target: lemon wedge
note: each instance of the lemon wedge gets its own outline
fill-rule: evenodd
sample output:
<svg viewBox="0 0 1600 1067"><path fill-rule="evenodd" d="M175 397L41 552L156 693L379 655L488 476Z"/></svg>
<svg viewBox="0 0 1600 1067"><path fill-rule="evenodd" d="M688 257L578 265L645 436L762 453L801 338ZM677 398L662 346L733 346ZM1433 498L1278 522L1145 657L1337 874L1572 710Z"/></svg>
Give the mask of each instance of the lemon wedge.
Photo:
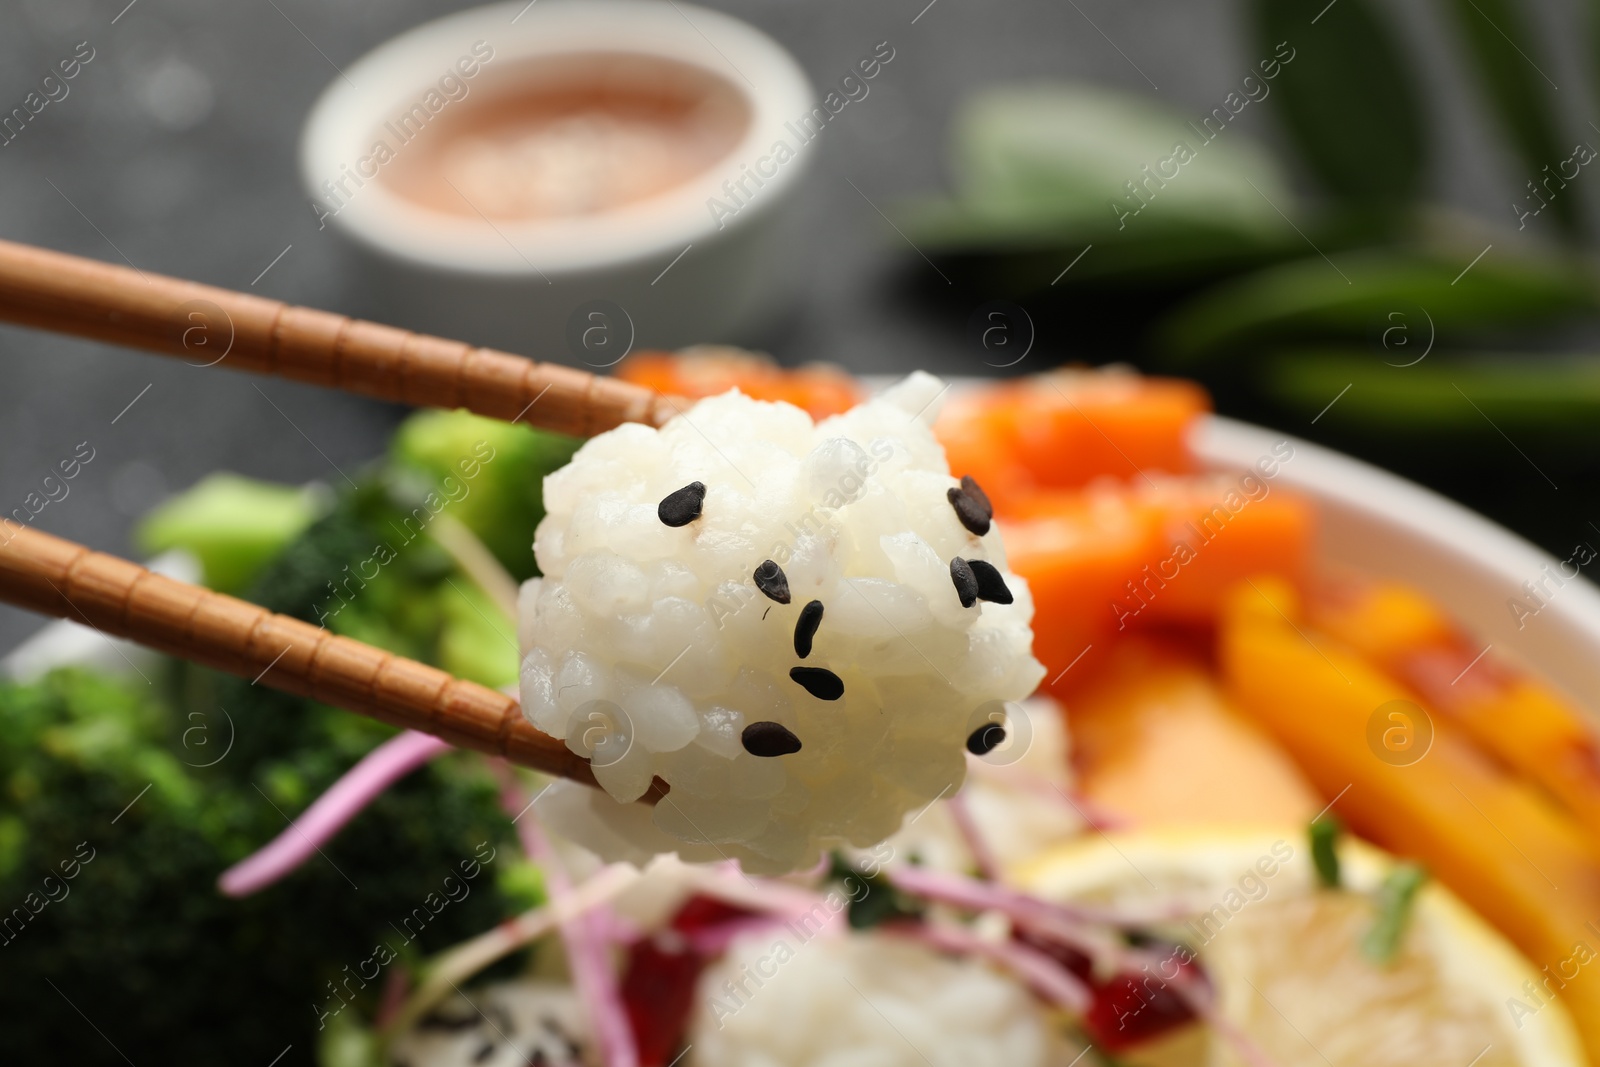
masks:
<svg viewBox="0 0 1600 1067"><path fill-rule="evenodd" d="M1319 886L1302 830L1278 832L1171 830L1089 835L1036 857L1012 872L1016 884L1045 900L1109 906L1152 915L1151 932L1194 949L1216 991L1217 1011L1280 1067L1563 1067L1586 1064L1569 1011L1552 993L1558 983L1538 971L1501 936L1441 885L1430 881L1416 894L1396 952L1385 963L1374 962L1361 948L1379 913L1373 894L1397 864L1390 855L1347 837L1339 846L1342 887L1329 890ZM1121 1061L1175 1067L1229 1067L1243 1062L1236 1046L1208 1028L1194 1028L1118 1055Z"/></svg>

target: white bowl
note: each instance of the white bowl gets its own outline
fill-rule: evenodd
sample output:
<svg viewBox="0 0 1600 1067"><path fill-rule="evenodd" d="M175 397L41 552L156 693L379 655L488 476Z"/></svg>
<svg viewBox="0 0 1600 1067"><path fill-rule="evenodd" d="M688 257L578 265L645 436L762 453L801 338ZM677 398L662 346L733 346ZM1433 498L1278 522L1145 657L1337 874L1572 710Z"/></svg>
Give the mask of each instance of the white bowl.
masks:
<svg viewBox="0 0 1600 1067"><path fill-rule="evenodd" d="M812 89L795 60L767 35L727 15L672 0L514 0L437 19L389 41L345 69L318 100L307 121L301 144L301 174L323 224L351 240L383 303L374 313L403 326L547 358L607 367L631 344L668 347L737 338L760 318L782 286L783 220L813 148L799 144L793 158L775 169L732 216L712 209L711 201L731 202L724 185L753 169L780 140L796 145L788 126L813 108ZM382 136L397 159L408 147L384 130L454 70L467 98L478 84L507 84L514 72L541 59L594 53L633 54L688 65L733 90L748 109L749 120L735 147L706 171L656 195L588 216L512 220L431 210L376 181L375 139ZM576 313L587 328L587 304L609 300L604 346L573 351L567 340ZM446 118L452 100L442 95L436 116ZM480 68L467 78L457 63Z"/></svg>
<svg viewBox="0 0 1600 1067"><path fill-rule="evenodd" d="M1273 483L1293 489L1314 502L1318 513L1318 557L1376 576L1406 581L1425 591L1469 631L1500 655L1507 655L1564 690L1581 705L1593 708L1600 689L1600 589L1581 576L1564 578L1533 617L1511 610L1512 598L1527 600L1522 584L1558 572L1558 560L1482 516L1413 483L1358 460L1278 432L1211 415L1197 423L1190 445L1204 466L1230 471L1249 467L1284 439L1294 445L1294 459L1282 465Z"/></svg>

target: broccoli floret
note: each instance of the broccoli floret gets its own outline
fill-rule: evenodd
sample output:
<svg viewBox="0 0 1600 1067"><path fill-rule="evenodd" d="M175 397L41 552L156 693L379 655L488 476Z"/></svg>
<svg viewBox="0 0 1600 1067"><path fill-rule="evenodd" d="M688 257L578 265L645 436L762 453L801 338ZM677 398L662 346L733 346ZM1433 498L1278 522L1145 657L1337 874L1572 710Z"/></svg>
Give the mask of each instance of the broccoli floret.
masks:
<svg viewBox="0 0 1600 1067"><path fill-rule="evenodd" d="M182 662L170 662L154 686L65 669L31 685L0 685L0 907L19 908L0 920L0 1001L8 1056L19 1062L267 1062L292 1045L280 1065L309 1064L326 1024L372 1010L383 981L409 958L440 950L526 907L537 890L510 869L516 849L487 766L467 752L436 760L388 790L297 873L242 902L218 894L218 873L263 844L394 728ZM516 680L514 626L428 533L445 510L485 542L516 577L533 574L533 527L539 524L543 476L570 457L576 442L456 413L423 413L407 422L388 465L367 470L312 523L306 494L228 480L207 482L161 511L145 528L149 547L183 546L201 556L208 581L270 608L493 686Z"/></svg>
<svg viewBox="0 0 1600 1067"><path fill-rule="evenodd" d="M462 411L425 411L409 417L395 435L390 454L396 468L413 471L426 478L431 487L443 487L459 498L451 504L452 514L474 532L518 581L538 575L532 548L533 530L543 515L543 477L567 463L582 441L571 437L481 417Z"/></svg>
<svg viewBox="0 0 1600 1067"><path fill-rule="evenodd" d="M431 493L481 540L517 580L537 575L532 549L533 530L543 515L542 488L544 476L568 462L582 440L457 411L418 411L402 423L392 443L383 476L419 505ZM325 508L325 491L279 485L218 472L159 506L141 522L135 538L143 551L154 554L179 547L201 561L205 583L212 588L235 594L250 587L268 563L299 537Z"/></svg>
<svg viewBox="0 0 1600 1067"><path fill-rule="evenodd" d="M309 527L318 509L314 491L267 483L225 473L209 475L191 489L163 503L141 521L135 538L143 551L154 554L177 548L190 552L200 561L204 580L210 588L234 594L248 585L266 563Z"/></svg>
<svg viewBox="0 0 1600 1067"><path fill-rule="evenodd" d="M394 730L379 723L182 662L170 662L153 685L61 670L32 685L0 684L0 909L0 938L0 998L10 1022L3 1037L7 1061L97 1063L270 1062L288 1047L279 1067L310 1063L320 1038L358 1012L369 1017L383 983L410 957L437 951L529 906L538 882L510 868L520 862L487 765L468 753L438 759L391 788L300 870L254 897L231 901L214 888L219 872L267 842L339 775ZM578 442L455 413L425 413L407 421L389 464L364 474L296 537L310 513L293 510L254 532L238 521L254 505L275 503L253 489L218 509L218 485L203 483L147 527L148 545L188 547L204 560L208 580L267 607L494 686L516 679L514 627L427 533L445 510L478 535L518 579L534 573L530 540L542 510L542 477L568 458Z"/></svg>
<svg viewBox="0 0 1600 1067"><path fill-rule="evenodd" d="M348 999L369 1012L387 975L412 955L433 952L491 926L525 901L507 899L499 888L499 868L516 861L494 784L480 760L463 754L434 762L388 791L300 871L254 897L230 901L214 889L219 871L281 831L286 820L349 763L324 752L321 738L338 732L328 720L353 718L324 708L307 711L301 747L280 751L258 780L243 784L216 773L232 754L205 775L183 765L200 759L183 745L182 731L194 727L139 684L129 685L68 670L28 686L0 685L0 781L5 791L4 846L0 848L0 1003L6 1004L6 1060L13 1062L123 1063L115 1047L136 1062L267 1062L291 1044L281 1064L308 1063L320 1029ZM399 958L379 967L379 944ZM83 1025L80 1008L103 1034Z"/></svg>

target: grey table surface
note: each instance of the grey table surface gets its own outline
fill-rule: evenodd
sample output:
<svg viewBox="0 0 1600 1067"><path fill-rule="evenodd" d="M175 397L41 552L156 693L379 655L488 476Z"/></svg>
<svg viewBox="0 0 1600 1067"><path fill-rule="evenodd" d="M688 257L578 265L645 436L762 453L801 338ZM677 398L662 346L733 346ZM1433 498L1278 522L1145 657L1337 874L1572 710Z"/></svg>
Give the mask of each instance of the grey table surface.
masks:
<svg viewBox="0 0 1600 1067"><path fill-rule="evenodd" d="M0 149L0 236L346 313L361 313L361 281L328 230L319 231L297 180L296 143L303 117L339 67L411 26L468 4L414 0L5 0L0 5L0 112L20 102L52 65L86 41L95 57L21 135ZM1038 80L1092 81L1154 94L1173 106L1203 115L1248 71L1238 3L1219 0L812 0L704 0L759 26L790 48L818 86L835 80L878 41L891 41L898 55L867 99L841 117L806 181L804 242L793 249L801 276L787 316L765 346L786 362L828 358L864 372L887 373L923 365L949 374L982 371L963 335L896 296L896 278L923 265L868 203L944 186L946 126L958 101L981 85ZM0 326L0 511L9 511L82 444L94 457L62 498L38 515L39 528L126 555L133 520L164 497L219 469L292 482L331 478L379 453L400 409L288 382L202 369L78 340ZM1475 110L1455 100L1471 93L1432 5L1406 0L1393 6L1420 45L1442 147L1439 186L1446 202L1498 219L1521 181ZM1559 30L1579 13L1574 3L1534 5L1558 64L1548 75L1576 90L1558 94L1578 129L1587 115L1576 35ZM39 625L35 616L0 608L0 651ZM1242 129L1271 140L1269 115L1243 115Z"/></svg>

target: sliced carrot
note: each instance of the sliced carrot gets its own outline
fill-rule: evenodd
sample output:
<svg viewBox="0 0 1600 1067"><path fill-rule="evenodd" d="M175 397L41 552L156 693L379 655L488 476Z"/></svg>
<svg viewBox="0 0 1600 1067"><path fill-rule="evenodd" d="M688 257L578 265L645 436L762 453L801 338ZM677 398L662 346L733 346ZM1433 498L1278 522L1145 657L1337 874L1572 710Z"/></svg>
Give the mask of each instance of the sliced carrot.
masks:
<svg viewBox="0 0 1600 1067"><path fill-rule="evenodd" d="M951 473L957 476L968 475L978 481L1000 516L1009 515L1017 503L1037 489L1030 471L1020 463L1011 413L1008 408L992 405L969 405L958 401L941 413L934 430L944 448Z"/></svg>
<svg viewBox="0 0 1600 1067"><path fill-rule="evenodd" d="M678 353L643 351L632 354L616 367L616 377L669 394L695 399L717 395L735 387L754 399L789 402L819 419L848 410L866 397L860 383L841 368L823 364L813 364L793 369L782 368L769 359L743 350L719 346L701 346Z"/></svg>
<svg viewBox="0 0 1600 1067"><path fill-rule="evenodd" d="M1151 557L1134 578L1129 606L1153 619L1189 623L1214 621L1224 595L1241 581L1272 574L1302 586L1311 558L1316 520L1309 502L1252 474L1157 480L1132 487L1139 505L1150 511L1155 533Z"/></svg>
<svg viewBox="0 0 1600 1067"><path fill-rule="evenodd" d="M1021 457L1041 485L1059 487L1082 485L1106 475L1128 479L1159 472L1184 473L1194 469L1186 438L1193 421L1210 408L1208 395L1195 383L1173 379L1149 378L1118 371L1056 373L1025 382L1018 427Z"/></svg>
<svg viewBox="0 0 1600 1067"><path fill-rule="evenodd" d="M1038 488L1080 487L1102 477L1128 479L1159 472L1184 473L1194 469L1186 438L1195 419L1210 409L1209 398L1200 386L1183 380L1145 377L1123 369L1090 371L1073 369L1053 372L987 388L954 399L942 415L935 429L952 454L952 462L965 461L975 438L988 438L990 443L977 457L989 462L1002 454ZM968 471L981 481L990 472Z"/></svg>
<svg viewBox="0 0 1600 1067"><path fill-rule="evenodd" d="M1047 681L1073 665L1092 643L1105 644L1117 627L1112 605L1125 581L1141 564L1149 537L1149 520L1124 497L1109 494L1079 497L1037 518L1000 522L1010 569L1027 579L1035 604L1034 653L1047 668Z"/></svg>
<svg viewBox="0 0 1600 1067"><path fill-rule="evenodd" d="M1009 547L1012 529L1064 516L1071 525L1105 521L1116 536L1135 539L1122 554L1099 551L1092 559L1119 568L1093 587L1112 590L1108 600L1056 606L1091 615L1109 613L1114 632L1149 624L1207 625L1215 620L1223 595L1241 581L1271 574L1301 585L1309 566L1316 522L1308 502L1253 475L1215 475L1145 478L1123 485L1101 483L1086 490L1035 491L1015 498L1006 528ZM1051 547L1057 553L1078 551L1079 540L1063 540ZM1044 541L1030 540L1026 565L1033 566ZM1030 576L1012 560L1018 573Z"/></svg>

